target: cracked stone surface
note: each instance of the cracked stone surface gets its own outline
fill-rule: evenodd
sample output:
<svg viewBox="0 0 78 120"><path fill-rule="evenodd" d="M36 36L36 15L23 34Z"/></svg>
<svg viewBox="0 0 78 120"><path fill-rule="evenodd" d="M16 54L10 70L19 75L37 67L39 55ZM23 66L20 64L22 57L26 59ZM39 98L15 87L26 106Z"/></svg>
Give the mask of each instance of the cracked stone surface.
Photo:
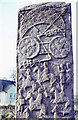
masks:
<svg viewBox="0 0 78 120"><path fill-rule="evenodd" d="M73 83L73 60L72 43L72 39L71 18L71 4L67 4L63 2L53 2L49 3L50 2L36 5L27 6L19 10L18 17L18 28L17 49L17 85L16 106L16 118L74 118L74 114Z"/></svg>

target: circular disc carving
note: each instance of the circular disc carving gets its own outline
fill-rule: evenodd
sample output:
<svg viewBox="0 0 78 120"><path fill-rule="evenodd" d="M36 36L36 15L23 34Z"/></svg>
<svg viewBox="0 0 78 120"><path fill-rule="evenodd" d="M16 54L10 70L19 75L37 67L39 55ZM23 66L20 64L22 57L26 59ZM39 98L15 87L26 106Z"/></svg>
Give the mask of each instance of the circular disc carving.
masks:
<svg viewBox="0 0 78 120"><path fill-rule="evenodd" d="M25 55L26 58L32 58L36 56L37 56L37 55L39 52L40 46L39 48L39 43L35 37L28 37L30 38L25 38L21 41L20 46L20 53L24 55Z"/></svg>
<svg viewBox="0 0 78 120"><path fill-rule="evenodd" d="M69 43L65 37L59 37L55 38L52 42L51 40L50 46L50 48L52 55L56 58L63 58L67 56L70 51L71 47L70 43Z"/></svg>

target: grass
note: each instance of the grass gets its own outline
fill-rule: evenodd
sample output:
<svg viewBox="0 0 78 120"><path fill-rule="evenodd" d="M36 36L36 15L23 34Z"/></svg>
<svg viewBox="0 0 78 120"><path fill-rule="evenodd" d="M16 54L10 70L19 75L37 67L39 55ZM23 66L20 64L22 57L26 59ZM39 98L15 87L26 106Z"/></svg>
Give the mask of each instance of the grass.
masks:
<svg viewBox="0 0 78 120"><path fill-rule="evenodd" d="M3 120L11 120L15 118L15 108L12 104L9 109L8 106L2 106L2 113L0 115L0 119Z"/></svg>

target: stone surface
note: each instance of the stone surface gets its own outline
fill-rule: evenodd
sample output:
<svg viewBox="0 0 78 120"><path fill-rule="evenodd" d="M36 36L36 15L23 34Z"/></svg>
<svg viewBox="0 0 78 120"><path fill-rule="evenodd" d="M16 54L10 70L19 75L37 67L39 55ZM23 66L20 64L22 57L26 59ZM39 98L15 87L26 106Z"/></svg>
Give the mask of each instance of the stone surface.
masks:
<svg viewBox="0 0 78 120"><path fill-rule="evenodd" d="M53 3L45 3L36 5L32 5L19 10L18 17L18 29L17 50L17 87L16 108L16 117L19 118L74 118L74 114L73 93L73 58L72 45L71 14L71 4L67 4L62 2L55 2Z"/></svg>

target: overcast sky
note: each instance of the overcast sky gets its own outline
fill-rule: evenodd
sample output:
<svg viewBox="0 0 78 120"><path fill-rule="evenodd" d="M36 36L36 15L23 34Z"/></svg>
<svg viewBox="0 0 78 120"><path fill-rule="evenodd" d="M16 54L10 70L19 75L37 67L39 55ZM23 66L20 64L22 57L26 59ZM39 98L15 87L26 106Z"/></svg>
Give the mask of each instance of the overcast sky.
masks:
<svg viewBox="0 0 78 120"><path fill-rule="evenodd" d="M22 8L29 5L34 4L45 2L49 2L54 1L52 0L0 0L0 79L5 77L9 79L10 71L12 68L16 67L16 44L17 34L17 30L18 12L19 8ZM73 39L74 43L73 46L74 50L73 48L74 58L74 67L75 85L76 83L76 68L75 70L76 62L76 20L75 22L76 16L76 10L75 12L76 8L76 0L65 0L67 2L72 3L72 25ZM64 1L64 0L53 0L55 1Z"/></svg>

